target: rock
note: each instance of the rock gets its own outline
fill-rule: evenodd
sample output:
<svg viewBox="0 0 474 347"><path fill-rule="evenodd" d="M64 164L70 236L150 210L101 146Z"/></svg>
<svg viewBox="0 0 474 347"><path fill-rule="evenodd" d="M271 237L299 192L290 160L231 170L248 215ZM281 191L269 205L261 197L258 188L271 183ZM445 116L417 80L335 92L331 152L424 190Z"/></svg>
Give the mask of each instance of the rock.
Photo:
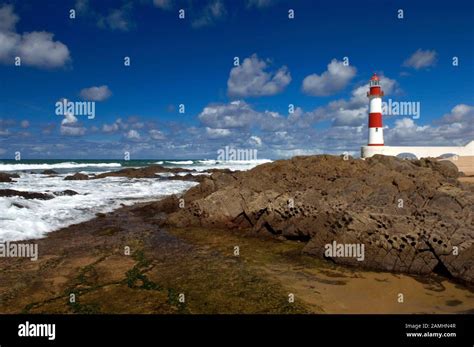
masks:
<svg viewBox="0 0 474 347"><path fill-rule="evenodd" d="M75 191L71 190L65 190L63 191L57 192L53 192L54 195L59 196L72 196L80 194Z"/></svg>
<svg viewBox="0 0 474 347"><path fill-rule="evenodd" d="M50 169L46 169L48 170L44 170L41 174L46 175L55 175L59 173L55 171Z"/></svg>
<svg viewBox="0 0 474 347"><path fill-rule="evenodd" d="M1 189L0 192L0 197L7 197L18 196L22 197L26 199L34 199L47 200L52 199L55 197L54 196L47 194L43 193L31 192L20 191L9 189Z"/></svg>
<svg viewBox="0 0 474 347"><path fill-rule="evenodd" d="M377 155L366 160L320 155L293 158L260 165L250 171L230 173L217 172L203 179L199 185L188 190L183 196L185 207L172 209L164 224L177 227L189 227L196 226L250 230L258 234L266 234L307 242L303 252L325 260L325 246L335 241L339 244L363 244L365 252L364 260L360 261L353 257L330 257L331 261L341 264L380 270L420 274L441 273L466 282L474 283L474 190L458 182L457 168L449 162L439 162L434 159L409 160ZM155 206L157 212L161 206Z"/></svg>
<svg viewBox="0 0 474 347"><path fill-rule="evenodd" d="M76 174L68 176L65 177L64 180L88 180L89 178L89 176L85 174L80 173L76 173Z"/></svg>
<svg viewBox="0 0 474 347"><path fill-rule="evenodd" d="M117 177L140 178L159 178L158 173L169 173L190 172L194 172L195 170L184 169L180 168L166 168L159 165L153 165L148 167L138 168L128 168L117 171L103 173L95 176L94 179L98 179L108 177Z"/></svg>
<svg viewBox="0 0 474 347"><path fill-rule="evenodd" d="M16 182L11 178L18 178L21 177L17 174L12 174L0 172L0 182Z"/></svg>
<svg viewBox="0 0 474 347"><path fill-rule="evenodd" d="M197 175L187 174L185 175L177 175L164 178L167 180L181 180L185 181L202 182L205 178L207 176L203 175Z"/></svg>

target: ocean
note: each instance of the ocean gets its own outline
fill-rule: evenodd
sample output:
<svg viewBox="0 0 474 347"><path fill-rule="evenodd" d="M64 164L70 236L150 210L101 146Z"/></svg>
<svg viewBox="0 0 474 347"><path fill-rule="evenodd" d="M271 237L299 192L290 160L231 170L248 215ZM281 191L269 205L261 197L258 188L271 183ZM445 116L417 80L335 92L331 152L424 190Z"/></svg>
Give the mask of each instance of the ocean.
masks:
<svg viewBox="0 0 474 347"><path fill-rule="evenodd" d="M12 189L20 191L47 193L57 193L67 190L73 190L79 194L71 196L57 196L51 200L28 199L19 196L5 197L0 197L0 242L34 239L43 237L49 232L94 218L97 213L108 213L118 208L136 203L157 200L173 194L180 194L198 183L192 182L166 179L166 175L157 176L157 178L131 179L124 177L108 177L101 179L77 181L63 179L68 175L78 172L89 174L96 174L109 171L114 171L129 167L142 167L156 164L168 167L195 169L197 175L206 169L218 168L222 169L226 168L234 171L247 170L271 160L235 161L221 161L205 160L131 160L127 161L113 160L24 160L20 161L10 160L0 160L0 172L19 174L20 178L13 179L17 182L0 182L0 189ZM41 174L45 170L54 170L58 174L52 176Z"/></svg>

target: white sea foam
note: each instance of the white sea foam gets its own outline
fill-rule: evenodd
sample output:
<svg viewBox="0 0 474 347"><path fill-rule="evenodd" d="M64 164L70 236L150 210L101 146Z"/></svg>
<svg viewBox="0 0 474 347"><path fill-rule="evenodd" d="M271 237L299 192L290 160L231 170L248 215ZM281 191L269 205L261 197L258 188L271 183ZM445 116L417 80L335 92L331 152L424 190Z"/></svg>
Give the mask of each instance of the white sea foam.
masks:
<svg viewBox="0 0 474 347"><path fill-rule="evenodd" d="M0 183L0 189L13 189L21 191L40 192L60 192L70 188L80 194L72 196L58 196L50 200L28 200L21 197L0 197L0 241L7 241L31 239L43 237L49 232L74 224L89 220L95 217L96 213L107 213L119 208L121 204L128 205L138 202L155 200L171 194L178 194L197 184L196 182L152 179L131 179L124 177L108 177L103 179L80 181L69 180L65 182L64 177L72 172L81 172L89 174L102 172L122 167L119 163L77 163L67 162L51 164L0 164L0 171L14 171L56 169L61 173L51 177L43 175L20 172L20 176L16 183ZM187 160L177 161L161 161L162 165L170 164L174 167L179 167L198 170L191 175L207 174L202 171L214 168L235 170L248 170L260 164L270 162L269 159L247 161ZM156 176L169 177L175 174L163 173ZM178 172L178 176L185 175L189 172Z"/></svg>
<svg viewBox="0 0 474 347"><path fill-rule="evenodd" d="M259 165L270 162L272 161L268 159L260 159L258 160L250 160L246 161L240 160L231 161L205 160L200 160L196 161L196 164L191 167L189 167L198 171L202 171L215 168L220 169L229 169L233 171L240 171L249 170Z"/></svg>
<svg viewBox="0 0 474 347"><path fill-rule="evenodd" d="M130 179L123 177L109 177L102 179L83 181L64 181L64 175L53 177L47 177L43 175L22 174L16 183L0 183L0 189L14 189L24 191L47 192L58 192L68 189L76 191L80 195L68 196L58 196L50 200L28 200L21 197L0 197L0 240L7 241L41 238L47 233L54 230L94 218L96 213L107 213L119 208L121 204L128 205L138 202L155 200L171 194L178 194L197 184L193 182L175 181L162 181L154 179Z"/></svg>
<svg viewBox="0 0 474 347"><path fill-rule="evenodd" d="M0 172L5 171L11 171L34 170L58 169L93 168L117 168L121 167L121 163L86 163L64 162L59 163L51 164L0 164Z"/></svg>
<svg viewBox="0 0 474 347"><path fill-rule="evenodd" d="M194 162L190 160L185 160L181 161L166 161L165 164L182 165L190 165L194 164Z"/></svg>

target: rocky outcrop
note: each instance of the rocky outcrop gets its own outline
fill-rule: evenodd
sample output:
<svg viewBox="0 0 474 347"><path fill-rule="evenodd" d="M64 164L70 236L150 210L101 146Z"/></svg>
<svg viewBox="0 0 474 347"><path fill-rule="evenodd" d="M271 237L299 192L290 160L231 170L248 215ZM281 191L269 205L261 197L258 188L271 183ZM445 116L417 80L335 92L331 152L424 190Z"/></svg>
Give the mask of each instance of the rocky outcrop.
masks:
<svg viewBox="0 0 474 347"><path fill-rule="evenodd" d="M140 178L155 178L160 177L156 174L163 173L192 172L196 170L192 170L180 168L166 168L159 165L153 165L148 167L138 168L128 168L116 171L103 173L95 176L94 178L98 179L108 177L117 177Z"/></svg>
<svg viewBox="0 0 474 347"><path fill-rule="evenodd" d="M56 196L72 196L80 194L76 192L77 191L67 189L69 190L67 190L55 192L52 193Z"/></svg>
<svg viewBox="0 0 474 347"><path fill-rule="evenodd" d="M88 180L89 178L89 176L85 174L79 173L75 173L74 175L70 175L65 177L64 180Z"/></svg>
<svg viewBox="0 0 474 347"><path fill-rule="evenodd" d="M44 193L33 192L19 191L11 189L1 189L0 192L0 197L10 197L17 196L22 197L26 199L34 199L47 200L55 198L52 195Z"/></svg>
<svg viewBox="0 0 474 347"><path fill-rule="evenodd" d="M17 174L12 174L0 172L0 182L16 182L11 178L18 178L21 177Z"/></svg>
<svg viewBox="0 0 474 347"><path fill-rule="evenodd" d="M48 170L43 170L45 171L41 172L41 174L46 175L56 175L59 173L55 171L50 169L46 169Z"/></svg>
<svg viewBox="0 0 474 347"><path fill-rule="evenodd" d="M418 274L440 273L474 284L474 186L459 184L457 168L451 162L426 159L412 161L378 155L364 160L323 155L318 156L301 157L264 164L246 172L226 173L219 172L203 179L199 185L190 189L183 197L184 204L175 205L165 224L178 227L199 226L218 228L244 229L307 242L303 252L341 264L361 266L366 268ZM350 256L329 256L325 252L327 245L335 242L342 245L364 245L364 256L362 261Z"/></svg>

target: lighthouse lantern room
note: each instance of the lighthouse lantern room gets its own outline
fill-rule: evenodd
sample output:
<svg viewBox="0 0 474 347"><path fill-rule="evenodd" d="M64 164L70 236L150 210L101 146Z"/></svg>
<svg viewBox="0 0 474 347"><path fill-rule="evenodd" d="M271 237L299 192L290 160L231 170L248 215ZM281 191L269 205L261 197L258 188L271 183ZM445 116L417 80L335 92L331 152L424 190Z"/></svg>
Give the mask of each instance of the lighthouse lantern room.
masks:
<svg viewBox="0 0 474 347"><path fill-rule="evenodd" d="M384 144L383 136L382 113L382 97L384 94L381 88L380 84L380 80L378 76L374 73L370 80L369 85L370 89L367 93L369 100L369 137L368 146L383 146Z"/></svg>

